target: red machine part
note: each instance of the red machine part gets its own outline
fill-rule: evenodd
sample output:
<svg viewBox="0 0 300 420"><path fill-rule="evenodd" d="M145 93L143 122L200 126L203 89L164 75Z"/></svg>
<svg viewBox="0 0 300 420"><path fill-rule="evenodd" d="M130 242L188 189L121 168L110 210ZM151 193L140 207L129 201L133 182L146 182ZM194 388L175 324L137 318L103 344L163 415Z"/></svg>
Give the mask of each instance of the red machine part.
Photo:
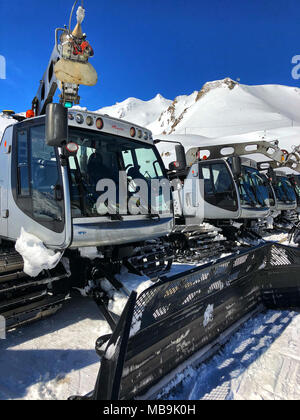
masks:
<svg viewBox="0 0 300 420"><path fill-rule="evenodd" d="M76 55L82 55L84 54L87 49L88 51L90 56L93 56L94 54L94 52L91 46L88 41L83 41L80 45L75 43L74 44L73 54Z"/></svg>

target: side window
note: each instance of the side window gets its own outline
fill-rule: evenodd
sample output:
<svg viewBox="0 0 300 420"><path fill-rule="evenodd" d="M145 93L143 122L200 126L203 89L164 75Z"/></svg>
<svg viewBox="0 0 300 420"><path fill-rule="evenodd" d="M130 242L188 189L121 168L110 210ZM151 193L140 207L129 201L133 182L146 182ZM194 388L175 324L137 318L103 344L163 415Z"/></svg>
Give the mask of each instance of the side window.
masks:
<svg viewBox="0 0 300 420"><path fill-rule="evenodd" d="M128 169L132 166L134 166L134 164L132 156L132 152L129 150L126 151L122 151L122 155L125 168L126 168L128 172Z"/></svg>
<svg viewBox="0 0 300 420"><path fill-rule="evenodd" d="M45 126L38 126L30 129L31 149L31 182L32 194L33 214L36 219L50 220L62 220L62 209L57 198L56 192L60 187L59 185L60 181L56 156L54 148L47 145L45 141Z"/></svg>
<svg viewBox="0 0 300 420"><path fill-rule="evenodd" d="M213 185L211 177L211 174L210 165L204 166L203 164L202 169L202 174L204 182L204 189L205 195L212 195L214 194Z"/></svg>
<svg viewBox="0 0 300 420"><path fill-rule="evenodd" d="M31 217L55 232L61 232L64 211L63 202L63 193L56 155L54 147L47 146L45 140L45 125L40 125L17 130L16 139L17 143L16 148L16 198L18 206L27 214Z"/></svg>
<svg viewBox="0 0 300 420"><path fill-rule="evenodd" d="M221 193L228 192L233 190L233 185L232 180L229 174L228 170L224 164L213 164L212 167L213 181L213 185L214 183L216 193Z"/></svg>
<svg viewBox="0 0 300 420"><path fill-rule="evenodd" d="M220 208L231 211L237 211L238 207L238 202L235 187L232 178L228 169L225 163L218 162L212 163L202 163L202 162L198 165L202 173L202 177L204 184L205 201L214 206Z"/></svg>
<svg viewBox="0 0 300 420"><path fill-rule="evenodd" d="M17 135L18 146L17 151L17 155L18 163L17 167L18 175L18 195L24 197L29 197L30 195L29 173L28 150L28 139L27 130L20 130Z"/></svg>
<svg viewBox="0 0 300 420"><path fill-rule="evenodd" d="M143 177L147 178L151 178L162 177L163 175L162 171L159 165L154 165L157 160L154 151L150 148L139 148L141 149L136 149L136 155L138 166L140 167L139 170Z"/></svg>

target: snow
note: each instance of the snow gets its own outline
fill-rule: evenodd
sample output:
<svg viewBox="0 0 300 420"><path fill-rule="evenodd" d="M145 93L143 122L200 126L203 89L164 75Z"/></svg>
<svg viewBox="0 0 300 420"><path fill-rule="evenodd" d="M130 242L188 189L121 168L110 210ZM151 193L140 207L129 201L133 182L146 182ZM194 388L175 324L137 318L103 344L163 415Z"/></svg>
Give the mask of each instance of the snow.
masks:
<svg viewBox="0 0 300 420"><path fill-rule="evenodd" d="M42 241L35 236L25 231L24 228L21 228L21 232L19 237L16 242L15 247L16 251L21 255L24 261L24 272L31 277L35 277L39 275L43 270L49 270L55 268L59 262L62 256L60 252L55 253L55 252L45 247Z"/></svg>
<svg viewBox="0 0 300 420"><path fill-rule="evenodd" d="M102 114L107 114L115 118L121 118L141 126L147 126L159 118L161 114L165 109L171 105L172 101L164 98L159 94L152 99L148 101L143 101L139 99L133 98L129 98L122 102L109 107L104 107L97 111Z"/></svg>
<svg viewBox="0 0 300 420"><path fill-rule="evenodd" d="M93 301L79 296L69 301L64 308L55 315L49 318L8 333L6 340L0 340L0 399L65 399L72 395L87 395L94 387L99 367L99 360L94 349L97 338L111 332ZM163 399L288 399L299 399L300 369L299 349L300 345L300 314L292 311L267 311L249 320L229 341L219 353L205 363L198 366L191 364L182 372L178 372L173 381L161 390L159 397ZM174 264L171 274L179 273L195 267L187 264ZM125 269L119 279L125 282L128 288L137 288L138 278L130 287L128 274ZM141 282L139 293L153 283L145 277ZM207 308L207 321L213 314L213 308ZM130 335L138 331L140 325L135 325ZM118 303L119 296L114 296L116 306L125 304Z"/></svg>
<svg viewBox="0 0 300 420"><path fill-rule="evenodd" d="M78 297L70 301L64 309L50 318L8 333L7 340L0 341L0 399L65 399L72 395L85 395L93 389L99 368L99 360L94 349L96 339L101 335L111 333L108 325L102 318L96 306L91 300ZM189 366L184 372L178 373L175 379L161 391L159 398L164 399L247 399L299 399L300 360L299 356L300 336L300 314L296 312L267 311L250 320L237 332L217 355L199 366Z"/></svg>
<svg viewBox="0 0 300 420"><path fill-rule="evenodd" d="M98 110L99 113L104 113L142 125L153 131L154 138L182 142L186 149L197 146L265 140L270 141L279 140L280 147L291 151L294 145L299 145L300 131L300 116L298 112L300 105L300 89L295 87L276 85L266 85L250 86L237 83L228 78L221 80L206 83L200 91L195 91L189 95L177 96L174 100L166 99L160 95L149 101L144 101L134 98L130 98L118 104ZM166 166L175 159L174 148L169 144L159 143L158 147Z"/></svg>
<svg viewBox="0 0 300 420"><path fill-rule="evenodd" d="M15 124L17 121L9 117L4 116L3 113L0 113L0 142L2 137L2 136L7 126L8 127L10 125Z"/></svg>
<svg viewBox="0 0 300 420"><path fill-rule="evenodd" d="M120 337L119 337L116 343L114 343L108 346L105 351L105 359L110 360L112 360L113 359L115 355L116 349L119 343Z"/></svg>
<svg viewBox="0 0 300 420"><path fill-rule="evenodd" d="M203 323L204 329L211 321L212 323L213 317L213 313L214 305L209 304L206 309L204 314L204 318Z"/></svg>
<svg viewBox="0 0 300 420"><path fill-rule="evenodd" d="M259 400L300 400L300 359L299 355L300 337L300 316L299 312L279 311L267 311L248 321L230 340L221 351L205 363L198 365L191 364L182 372L178 372L173 380L161 390L156 399L187 400Z"/></svg>
<svg viewBox="0 0 300 420"><path fill-rule="evenodd" d="M8 332L6 340L0 340L0 399L25 399L29 400L36 399L66 399L72 395L85 395L94 388L99 367L99 358L95 351L95 343L98 337L111 332L107 323L103 320L95 303L90 299L79 297L74 297L56 315L14 331Z"/></svg>

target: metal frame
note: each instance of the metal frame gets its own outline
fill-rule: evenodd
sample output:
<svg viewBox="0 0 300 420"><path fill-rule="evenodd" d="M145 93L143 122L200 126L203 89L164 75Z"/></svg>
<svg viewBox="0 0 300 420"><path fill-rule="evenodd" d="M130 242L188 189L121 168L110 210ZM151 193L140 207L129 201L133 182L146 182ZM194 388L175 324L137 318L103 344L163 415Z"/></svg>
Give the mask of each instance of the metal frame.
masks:
<svg viewBox="0 0 300 420"><path fill-rule="evenodd" d="M200 151L209 150L210 154L207 158L208 160L222 158L226 158L234 156L241 156L246 155L261 154L271 159L274 162L267 161L277 168L286 166L300 172L300 162L295 153L288 154L280 149L278 145L279 143L277 140L273 142L261 141L254 142L256 141L215 145L210 145L191 148L187 152L187 164L190 166L199 160L197 156Z"/></svg>

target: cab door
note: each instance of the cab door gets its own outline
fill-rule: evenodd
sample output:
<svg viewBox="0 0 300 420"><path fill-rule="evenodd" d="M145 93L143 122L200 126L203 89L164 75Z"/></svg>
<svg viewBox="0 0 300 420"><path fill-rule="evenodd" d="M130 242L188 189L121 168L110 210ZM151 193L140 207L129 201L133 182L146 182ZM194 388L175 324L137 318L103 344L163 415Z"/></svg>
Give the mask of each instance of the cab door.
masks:
<svg viewBox="0 0 300 420"><path fill-rule="evenodd" d="M228 218L228 217L233 218L237 217L239 213L239 203L237 187L233 177L233 175L226 161L217 159L212 161L205 161L199 162L199 178L203 180L204 184L204 196L206 212L205 212L208 218Z"/></svg>
<svg viewBox="0 0 300 420"><path fill-rule="evenodd" d="M5 130L0 146L0 234L3 238L7 238L8 228L8 221L9 213L8 200L9 176L10 172L9 169L10 153L11 147L10 147L12 135L12 127L10 127Z"/></svg>
<svg viewBox="0 0 300 420"><path fill-rule="evenodd" d="M11 206L12 210L8 223L8 237L18 237L21 227L43 241L45 245L51 248L64 249L68 247L71 241L71 222L70 207L69 186L66 166L62 167L60 163L59 150L46 144L45 137L45 128L44 117L37 120L27 121L15 126L12 159L12 193L14 202Z"/></svg>

